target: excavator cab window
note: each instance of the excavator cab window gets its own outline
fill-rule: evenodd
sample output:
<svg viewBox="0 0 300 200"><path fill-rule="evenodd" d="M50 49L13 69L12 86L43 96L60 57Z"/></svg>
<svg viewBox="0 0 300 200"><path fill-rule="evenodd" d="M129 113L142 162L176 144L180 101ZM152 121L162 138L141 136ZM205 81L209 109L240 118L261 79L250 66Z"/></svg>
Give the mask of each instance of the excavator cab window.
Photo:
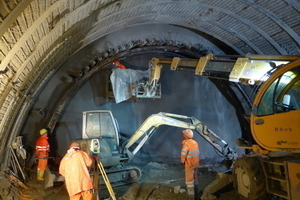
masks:
<svg viewBox="0 0 300 200"><path fill-rule="evenodd" d="M89 111L82 113L84 114L83 119L83 139L95 139L93 138L105 139L108 143L110 147L110 149L115 150L116 150L119 144L118 130L116 122L112 115L113 114L109 111L102 110L98 111Z"/></svg>
<svg viewBox="0 0 300 200"><path fill-rule="evenodd" d="M300 68L299 66L291 70L287 71L275 80L266 91L257 108L256 116L260 116L271 115L277 113L288 112L292 110L300 110Z"/></svg>

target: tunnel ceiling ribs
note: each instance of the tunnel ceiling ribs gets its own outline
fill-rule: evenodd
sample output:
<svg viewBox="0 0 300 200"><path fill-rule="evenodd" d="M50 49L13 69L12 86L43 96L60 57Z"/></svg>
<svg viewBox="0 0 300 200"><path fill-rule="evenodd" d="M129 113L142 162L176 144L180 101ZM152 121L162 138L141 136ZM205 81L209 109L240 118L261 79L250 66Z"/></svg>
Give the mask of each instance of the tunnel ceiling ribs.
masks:
<svg viewBox="0 0 300 200"><path fill-rule="evenodd" d="M15 121L20 121L28 111L39 91L55 71L72 55L85 46L115 31L129 27L145 24L170 24L194 30L209 36L212 41L220 41L229 47L221 47L226 53L226 48L230 47L241 55L249 53L270 54L299 54L299 35L300 29L299 20L300 6L299 2L294 0L254 1L248 0L244 1L232 0L222 1L218 0L200 1L196 0L184 1L162 0L124 0L96 0L84 1L62 0L58 1L52 0L10 1L0 0L0 96L0 139L5 138L4 134L13 130L18 131L13 128Z"/></svg>

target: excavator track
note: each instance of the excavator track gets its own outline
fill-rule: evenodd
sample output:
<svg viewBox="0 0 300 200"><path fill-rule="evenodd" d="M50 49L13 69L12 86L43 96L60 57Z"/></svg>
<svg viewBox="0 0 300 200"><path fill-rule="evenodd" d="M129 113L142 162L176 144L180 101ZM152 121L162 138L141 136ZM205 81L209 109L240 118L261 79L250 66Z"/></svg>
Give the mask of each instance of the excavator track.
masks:
<svg viewBox="0 0 300 200"><path fill-rule="evenodd" d="M127 167L116 169L115 168L105 169L106 173L112 187L117 187L133 183L139 181L140 177L141 179L141 174L142 174L140 169L136 167L131 166L127 166ZM99 182L100 188L106 188L106 185L101 175L100 178Z"/></svg>

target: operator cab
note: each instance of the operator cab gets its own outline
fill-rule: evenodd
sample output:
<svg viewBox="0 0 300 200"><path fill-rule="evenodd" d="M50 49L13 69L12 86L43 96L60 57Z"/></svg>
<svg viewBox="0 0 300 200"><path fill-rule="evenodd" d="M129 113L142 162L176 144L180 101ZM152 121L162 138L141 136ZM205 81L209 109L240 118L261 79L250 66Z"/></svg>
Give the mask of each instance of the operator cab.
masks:
<svg viewBox="0 0 300 200"><path fill-rule="evenodd" d="M119 134L117 122L112 115L111 111L105 110L97 110L95 111L87 111L83 112L83 124L82 137L81 146L85 146L86 149L88 149L95 154L100 157L101 161L105 167L109 166L113 166L119 164L121 159L119 149Z"/></svg>
<svg viewBox="0 0 300 200"><path fill-rule="evenodd" d="M300 110L300 100L299 102L300 96L300 68L299 66L295 68L287 71L276 79L270 86L264 94L262 99L257 108L257 116L269 115L277 113L287 112L293 110Z"/></svg>
<svg viewBox="0 0 300 200"><path fill-rule="evenodd" d="M263 84L254 101L254 107L251 120L251 127L253 131L256 142L264 148L270 151L293 152L300 152L300 140L299 136L300 128L300 60L297 60L275 71L265 83Z"/></svg>

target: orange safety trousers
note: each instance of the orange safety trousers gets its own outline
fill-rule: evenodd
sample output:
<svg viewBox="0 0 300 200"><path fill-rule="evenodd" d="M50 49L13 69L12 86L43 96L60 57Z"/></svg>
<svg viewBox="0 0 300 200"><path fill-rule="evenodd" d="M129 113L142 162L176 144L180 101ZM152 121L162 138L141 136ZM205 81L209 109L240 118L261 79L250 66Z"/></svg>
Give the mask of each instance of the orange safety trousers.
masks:
<svg viewBox="0 0 300 200"><path fill-rule="evenodd" d="M70 200L80 200L81 196L83 199L84 200L93 200L93 193L89 190L87 191L83 191L71 196L70 195Z"/></svg>
<svg viewBox="0 0 300 200"><path fill-rule="evenodd" d="M185 170L185 180L187 188L193 188L195 187L193 186L198 184L198 180L197 171L198 168L192 168L186 167Z"/></svg>
<svg viewBox="0 0 300 200"><path fill-rule="evenodd" d="M38 160L38 164L37 169L40 170L44 170L45 171L47 167L48 161L47 157L44 159L39 158Z"/></svg>

